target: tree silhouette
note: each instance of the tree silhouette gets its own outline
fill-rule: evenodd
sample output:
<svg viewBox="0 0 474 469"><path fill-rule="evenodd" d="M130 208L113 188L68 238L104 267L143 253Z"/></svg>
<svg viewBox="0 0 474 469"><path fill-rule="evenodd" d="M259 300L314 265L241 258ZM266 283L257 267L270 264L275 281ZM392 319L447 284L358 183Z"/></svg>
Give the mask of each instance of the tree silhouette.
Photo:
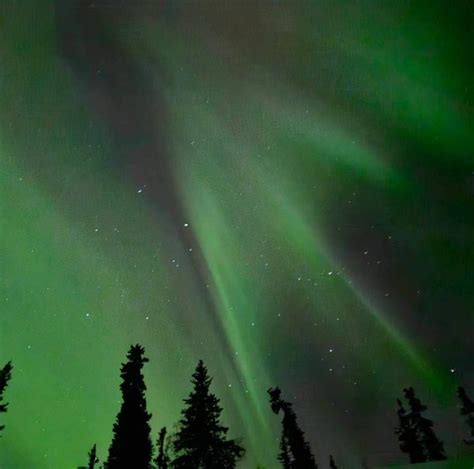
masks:
<svg viewBox="0 0 474 469"><path fill-rule="evenodd" d="M404 389L404 395L408 402L410 409L409 415L410 423L414 426L424 450L425 460L428 461L438 461L446 459L443 443L437 437L433 429L433 422L422 415L422 413L428 409L416 396L413 387Z"/></svg>
<svg viewBox="0 0 474 469"><path fill-rule="evenodd" d="M166 435L167 431L166 427L164 427L160 430L159 437L157 442L158 450L158 454L155 460L156 465L157 469L168 469L170 460L167 452L167 448L165 442Z"/></svg>
<svg viewBox="0 0 474 469"><path fill-rule="evenodd" d="M279 453L278 459L280 462L283 468L287 469L293 467L291 464L291 459L289 446L288 439L287 435L285 431L282 431L282 434L280 440L280 455Z"/></svg>
<svg viewBox="0 0 474 469"><path fill-rule="evenodd" d="M142 373L142 368L148 360L144 355L144 348L138 344L131 347L127 355L128 361L121 368L121 374L122 382L120 386L122 394L122 404L113 427L113 439L109 451L108 459L105 464L105 468L110 469L123 468L146 469L151 468L152 448L149 421L152 415L147 412L145 395L146 387Z"/></svg>
<svg viewBox="0 0 474 469"><path fill-rule="evenodd" d="M330 455L330 459L329 463L330 465L330 469L338 469L337 465L336 465L332 455Z"/></svg>
<svg viewBox="0 0 474 469"><path fill-rule="evenodd" d="M87 468L90 469L95 469L96 464L100 461L99 460L97 456L96 447L95 443L88 454L89 459Z"/></svg>
<svg viewBox="0 0 474 469"><path fill-rule="evenodd" d="M469 427L471 438L470 440L463 440L467 444L474 444L474 402L472 402L467 393L463 387L459 387L457 393L462 405L461 410L460 408L461 415L466 416L466 422Z"/></svg>
<svg viewBox="0 0 474 469"><path fill-rule="evenodd" d="M209 391L212 379L202 361L200 360L192 377L193 390L185 401L186 407L181 411L182 417L179 426L173 441L173 448L176 456L170 467L182 469L231 469L235 467L236 463L244 454L244 448L235 440L226 439L228 428L220 424L220 416L222 409L219 405L219 399Z"/></svg>
<svg viewBox="0 0 474 469"><path fill-rule="evenodd" d="M280 453L278 458L284 469L317 469L317 465L309 445L304 438L304 432L299 428L295 412L293 411L291 403L281 399L281 391L278 387L268 390L270 397L271 408L276 415L282 410L283 411L282 428L282 434L280 444Z"/></svg>
<svg viewBox="0 0 474 469"><path fill-rule="evenodd" d="M399 407L397 413L399 420L399 427L394 431L398 436L401 451L408 454L410 462L413 464L427 461L419 435L409 413L407 413L401 401L397 398L397 402Z"/></svg>
<svg viewBox="0 0 474 469"><path fill-rule="evenodd" d="M8 403L3 402L3 395L7 387L8 383L11 378L11 374L13 367L10 360L0 371L0 413L6 413L8 408ZM5 427L5 425L0 425L0 433Z"/></svg>

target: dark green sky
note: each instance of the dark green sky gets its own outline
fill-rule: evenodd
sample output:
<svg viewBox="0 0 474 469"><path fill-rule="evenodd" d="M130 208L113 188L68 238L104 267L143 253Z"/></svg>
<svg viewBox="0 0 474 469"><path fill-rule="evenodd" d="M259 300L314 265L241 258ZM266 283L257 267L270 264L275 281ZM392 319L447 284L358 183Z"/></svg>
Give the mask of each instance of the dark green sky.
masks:
<svg viewBox="0 0 474 469"><path fill-rule="evenodd" d="M472 360L474 235L473 9L469 2L425 1L226 1L222 2L158 1L2 0L0 12L0 363L12 359L15 367L7 398L11 402L0 446L0 466L7 468L72 468L84 462L88 450L96 441L100 457L105 457L119 403L119 367L131 342L144 344L150 361L145 370L154 432L177 421L195 363L202 357L212 375L233 437L242 435L248 452L243 468L262 463L275 468L279 422L268 406L266 389L277 384L293 403L319 462L325 463L330 452L349 467L359 467L362 457L387 452L397 454L395 401L404 386L412 384L430 407L449 454L458 450L463 430L453 396L459 382L474 390L474 368Z"/></svg>

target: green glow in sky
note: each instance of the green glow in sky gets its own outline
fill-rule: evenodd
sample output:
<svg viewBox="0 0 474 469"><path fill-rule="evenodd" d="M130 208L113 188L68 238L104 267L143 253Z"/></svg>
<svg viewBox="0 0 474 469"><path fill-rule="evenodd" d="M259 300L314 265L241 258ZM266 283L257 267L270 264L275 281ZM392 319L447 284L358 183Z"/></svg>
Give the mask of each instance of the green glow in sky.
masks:
<svg viewBox="0 0 474 469"><path fill-rule="evenodd" d="M379 7L370 2L256 2L251 6L226 1L220 8L180 2L146 14L146 8L116 10L107 25L125 54L156 87L148 98L164 103L166 118L155 120L169 153L170 181L183 208L183 219L170 219L148 189L123 169L124 146L100 113L86 81L63 57L52 0L27 0L0 5L0 178L0 363L12 359L15 368L7 397L10 404L0 445L0 466L7 468L72 468L85 463L88 449L96 442L101 458L105 457L119 403L119 367L131 343L142 343L150 360L145 369L154 438L162 425L174 426L195 364L201 357L208 367L232 437L242 436L248 454L241 467L273 466L278 444L278 423L267 402L266 389L279 384L295 406L320 462L331 452L355 468L365 453L397 450L388 414L395 416L394 403L404 385L414 385L441 413L451 405L454 386L474 373L464 356L469 341L456 332L470 326L474 300L469 278L474 256L470 234L472 194L472 77L462 11L446 13L447 2L399 2ZM450 304L458 323L450 324L443 312ZM179 233L193 232L195 243Z"/></svg>

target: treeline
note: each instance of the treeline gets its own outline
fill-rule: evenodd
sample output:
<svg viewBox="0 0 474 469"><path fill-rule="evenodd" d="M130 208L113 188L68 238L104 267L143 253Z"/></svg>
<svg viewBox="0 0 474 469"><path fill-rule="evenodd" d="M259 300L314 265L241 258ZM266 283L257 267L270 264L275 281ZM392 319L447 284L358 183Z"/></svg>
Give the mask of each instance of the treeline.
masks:
<svg viewBox="0 0 474 469"><path fill-rule="evenodd" d="M246 455L241 439L231 439L227 436L229 429L221 423L222 408L219 400L210 390L212 380L202 360L198 362L191 379L192 389L184 404L178 424L173 432L168 432L166 427L161 428L154 445L150 423L151 415L147 410L145 381L142 371L147 360L144 348L138 344L130 347L126 362L121 365L121 385L122 402L113 427L113 435L107 458L100 467L106 469L231 469ZM406 405L398 398L398 425L395 431L401 451L407 454L410 464L425 462L446 460L443 442L435 434L433 421L423 416L427 409L416 396L413 387L403 389ZM279 387L268 389L270 407L273 412L282 416L281 427L280 449L277 459L283 469L318 469L318 464L303 431L299 426L291 403L282 398ZM466 421L471 436L463 442L468 445L474 444L474 404L463 387L458 387L458 397L461 405L460 412ZM13 365L9 361L0 371L0 414L7 412L9 403L4 402L4 394L12 375ZM78 469L98 469L100 463L96 445L93 445L88 455L88 464ZM329 469L339 468L331 454L328 459ZM0 424L0 436L6 426Z"/></svg>
<svg viewBox="0 0 474 469"><path fill-rule="evenodd" d="M147 360L143 346L133 344L127 355L127 360L121 367L121 383L122 403L113 427L113 436L107 458L102 465L104 469L121 469L125 468L144 469L233 469L246 452L240 439L230 439L227 435L229 429L221 423L222 408L219 400L210 390L212 380L202 360L199 361L191 379L192 389L188 397L184 401L184 407L176 430L169 434L165 426L160 431L155 445L157 454L153 459L154 449L149 422L151 415L147 410L145 394L146 387L142 370ZM272 410L277 414L282 413L282 431L279 460L284 468L293 469L316 469L317 465L309 445L297 423L297 419L290 403L282 399L280 388L268 390ZM95 444L89 453L87 469L95 469L99 461ZM330 457L331 468L336 469L335 461Z"/></svg>

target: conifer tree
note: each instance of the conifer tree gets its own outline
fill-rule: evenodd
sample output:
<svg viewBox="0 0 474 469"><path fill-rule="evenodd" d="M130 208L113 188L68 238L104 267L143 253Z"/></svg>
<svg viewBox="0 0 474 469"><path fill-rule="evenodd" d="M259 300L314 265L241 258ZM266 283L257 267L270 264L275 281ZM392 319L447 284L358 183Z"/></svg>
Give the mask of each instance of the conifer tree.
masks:
<svg viewBox="0 0 474 469"><path fill-rule="evenodd" d="M184 469L231 469L235 467L236 463L244 454L244 448L235 440L227 439L228 428L220 424L220 416L222 409L219 405L219 399L209 391L212 380L201 359L192 377L193 389L188 398L184 400L186 407L181 411L182 417L179 426L173 441L173 448L176 456L171 464L171 468Z"/></svg>
<svg viewBox="0 0 474 469"><path fill-rule="evenodd" d="M332 455L330 455L330 460L329 465L330 463L330 469L338 469L337 465L336 465Z"/></svg>
<svg viewBox="0 0 474 469"><path fill-rule="evenodd" d="M155 460L156 465L157 469L168 469L170 460L167 452L167 448L165 442L166 435L167 431L166 427L163 427L160 431L157 443L158 449L158 454Z"/></svg>
<svg viewBox="0 0 474 469"><path fill-rule="evenodd" d="M408 454L410 462L411 464L423 462L427 460L416 428L409 415L403 406L402 402L397 398L398 405L399 407L397 413L399 420L399 427L394 431L398 436L401 451Z"/></svg>
<svg viewBox="0 0 474 469"><path fill-rule="evenodd" d="M433 422L422 415L427 409L415 395L413 387L404 389L405 398L407 399L410 409L410 419L417 431L421 442L424 448L427 461L440 461L446 459L443 443L437 437L433 429Z"/></svg>
<svg viewBox="0 0 474 469"><path fill-rule="evenodd" d="M463 387L458 387L458 396L461 402L461 415L466 416L466 422L469 428L471 438L468 440L464 440L465 443L470 445L474 444L474 404Z"/></svg>
<svg viewBox="0 0 474 469"><path fill-rule="evenodd" d="M304 432L299 428L296 416L291 403L281 399L281 390L278 388L268 390L272 410L276 414L283 410L282 429L282 435L280 445L280 453L278 458L284 469L317 469L317 465L308 443L304 437Z"/></svg>
<svg viewBox="0 0 474 469"><path fill-rule="evenodd" d="M13 367L10 361L0 370L0 413L6 413L8 408L8 403L3 402L3 395L11 378L11 374ZM5 427L5 425L0 425L0 433Z"/></svg>
<svg viewBox="0 0 474 469"><path fill-rule="evenodd" d="M141 469L147 469L151 468L152 448L149 421L152 415L147 412L145 393L146 389L142 372L143 365L149 360L144 356L144 348L138 344L131 347L127 355L128 361L121 366L121 374L122 382L120 386L122 394L122 404L113 427L113 439L109 451L108 459L105 464L106 469L126 468Z"/></svg>
<svg viewBox="0 0 474 469"><path fill-rule="evenodd" d="M89 459L87 468L90 469L95 469L96 465L99 461L96 450L96 446L95 443L88 454Z"/></svg>

